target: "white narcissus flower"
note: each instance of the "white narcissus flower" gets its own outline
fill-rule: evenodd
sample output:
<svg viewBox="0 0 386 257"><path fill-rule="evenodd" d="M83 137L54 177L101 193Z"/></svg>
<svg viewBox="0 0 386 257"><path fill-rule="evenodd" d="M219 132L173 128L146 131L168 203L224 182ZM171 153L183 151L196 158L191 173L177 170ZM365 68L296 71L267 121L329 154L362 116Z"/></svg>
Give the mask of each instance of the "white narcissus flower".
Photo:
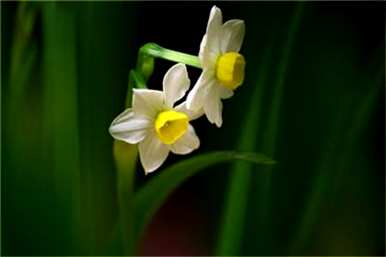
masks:
<svg viewBox="0 0 386 257"><path fill-rule="evenodd" d="M244 38L245 30L245 26L244 21L235 19L227 21L223 25L222 18L222 14L220 9L215 6L211 9L209 20L207 26L206 33L203 38L200 47L199 56L203 71L196 84L187 97L187 107L191 110L196 110L203 109L209 121L216 124L219 128L222 124L222 104L221 99L225 99L229 98L233 95L233 91L243 83L244 78L245 60L243 56L238 53L241 47Z"/></svg>
<svg viewBox="0 0 386 257"><path fill-rule="evenodd" d="M174 104L184 96L190 85L190 81L188 77L185 65L181 64L176 64L168 70L163 79L163 91L144 89L134 89L132 108L128 108L113 121L109 129L110 134L116 139L132 144L139 144L139 150L140 160L147 174L159 168L166 159L170 151L176 154L188 154L199 147L200 142L193 128L188 122L199 117L203 113L189 111L186 107L185 101L174 108Z"/></svg>

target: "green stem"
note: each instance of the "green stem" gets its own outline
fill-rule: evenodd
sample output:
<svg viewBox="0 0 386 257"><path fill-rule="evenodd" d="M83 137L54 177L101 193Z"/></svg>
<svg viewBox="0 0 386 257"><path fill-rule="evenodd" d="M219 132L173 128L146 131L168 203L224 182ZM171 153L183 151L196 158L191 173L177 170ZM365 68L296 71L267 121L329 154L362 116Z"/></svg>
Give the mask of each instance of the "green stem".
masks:
<svg viewBox="0 0 386 257"><path fill-rule="evenodd" d="M137 88L147 89L145 88L147 88L146 83L142 75L140 75L142 74L137 72L133 70L131 72L133 80L134 80L135 85L133 85Z"/></svg>
<svg viewBox="0 0 386 257"><path fill-rule="evenodd" d="M135 238L133 232L133 187L135 175L136 163L138 154L137 147L133 145L129 145L119 141L114 141L114 154L118 175L117 181L118 189L118 194L120 213L120 221L122 228L122 234L124 254L127 255L133 255L135 252ZM132 100L132 88L147 88L146 84L153 72L154 68L154 58L160 58L189 65L197 68L201 68L199 57L163 48L153 43L148 43L141 47L138 53L138 57L136 69L129 72L128 87L126 98L125 106L130 108Z"/></svg>
<svg viewBox="0 0 386 257"><path fill-rule="evenodd" d="M133 190L137 158L137 146L127 144L121 141L115 140L114 143L114 156L116 164L117 172L118 204L119 202L121 230L122 234L122 239L124 255L133 255L135 250L134 240L133 225Z"/></svg>
<svg viewBox="0 0 386 257"><path fill-rule="evenodd" d="M118 140L114 140L113 147L113 152L117 173L117 191L119 210L119 221L118 225L120 226L119 234L122 241L123 255L134 255L135 251L133 228L133 196L136 165L138 153L136 145L130 145ZM129 72L129 80L125 106L130 108L132 99L132 89L136 82L134 70Z"/></svg>
<svg viewBox="0 0 386 257"><path fill-rule="evenodd" d="M135 241L133 230L133 192L137 158L138 158L138 151L136 145L130 145L120 141L115 140L114 143L114 152L113 150L117 172L118 201L120 212L120 217L121 233L124 255L134 255L136 248L134 243ZM131 106L133 92L132 92L134 87L139 88L147 88L145 82L141 73L131 70L129 73L128 88L126 98L125 107L127 108Z"/></svg>
<svg viewBox="0 0 386 257"><path fill-rule="evenodd" d="M127 89L126 99L125 106L127 107L131 106L131 102L133 95L133 88L140 88L145 89L147 88L145 80L141 74L141 73L138 72L134 70L130 70L129 75L129 81Z"/></svg>
<svg viewBox="0 0 386 257"><path fill-rule="evenodd" d="M182 63L194 67L198 68L202 68L198 57L193 55L187 54L172 50L164 48L154 43L147 43L141 47L138 54L137 67L136 71L142 73L146 82L154 70L154 59L159 58L175 62Z"/></svg>
<svg viewBox="0 0 386 257"><path fill-rule="evenodd" d="M128 88L126 98L125 106L127 107L131 106L133 92L132 89L135 88L145 89L147 88L146 83L142 75L138 72L134 70L130 70L129 75L128 84Z"/></svg>
<svg viewBox="0 0 386 257"><path fill-rule="evenodd" d="M127 95L126 93L125 107L127 107L131 106L133 92L132 88L133 89L135 85L135 82L133 76L133 72L132 69L129 73L128 84Z"/></svg>
<svg viewBox="0 0 386 257"><path fill-rule="evenodd" d="M146 44L140 48L140 53L146 54L155 58L160 58L171 61L181 63L183 63L187 65L198 68L202 69L199 58L197 56L183 53L165 48L162 47L154 43L148 43Z"/></svg>

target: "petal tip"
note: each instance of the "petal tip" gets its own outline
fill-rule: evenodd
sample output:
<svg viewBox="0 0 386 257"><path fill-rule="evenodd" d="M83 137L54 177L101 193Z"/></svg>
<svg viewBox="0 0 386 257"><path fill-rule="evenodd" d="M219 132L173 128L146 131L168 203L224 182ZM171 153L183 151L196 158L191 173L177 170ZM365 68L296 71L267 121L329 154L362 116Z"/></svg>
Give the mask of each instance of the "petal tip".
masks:
<svg viewBox="0 0 386 257"><path fill-rule="evenodd" d="M155 171L156 169L157 168L148 169L144 167L144 172L146 176Z"/></svg>
<svg viewBox="0 0 386 257"><path fill-rule="evenodd" d="M201 144L199 139L197 138L198 139L197 142L196 147L193 149L196 150L200 147L200 143Z"/></svg>
<svg viewBox="0 0 386 257"><path fill-rule="evenodd" d="M110 125L110 127L108 129L109 134L114 138L115 138L113 134L113 125Z"/></svg>
<svg viewBox="0 0 386 257"><path fill-rule="evenodd" d="M221 9L215 5L213 5L211 9L211 12L221 12Z"/></svg>
<svg viewBox="0 0 386 257"><path fill-rule="evenodd" d="M141 161L142 166L144 170L145 175L147 175L157 170L161 165L151 166L145 165L145 163Z"/></svg>

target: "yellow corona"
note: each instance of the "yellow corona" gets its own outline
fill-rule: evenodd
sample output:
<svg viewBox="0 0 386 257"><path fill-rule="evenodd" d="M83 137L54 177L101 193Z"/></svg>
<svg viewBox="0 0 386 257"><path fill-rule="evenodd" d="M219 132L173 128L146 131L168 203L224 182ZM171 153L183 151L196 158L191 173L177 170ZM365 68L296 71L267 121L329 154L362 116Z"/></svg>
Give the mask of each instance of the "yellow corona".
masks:
<svg viewBox="0 0 386 257"><path fill-rule="evenodd" d="M240 54L236 52L229 52L220 56L217 61L216 70L216 76L219 81L226 87L232 90L234 90L242 84L244 79L245 67L245 61L244 57Z"/></svg>
<svg viewBox="0 0 386 257"><path fill-rule="evenodd" d="M184 113L171 110L167 110L159 113L156 119L154 124L156 133L161 142L165 144L173 144L177 140L184 135L188 128L189 120L188 116Z"/></svg>

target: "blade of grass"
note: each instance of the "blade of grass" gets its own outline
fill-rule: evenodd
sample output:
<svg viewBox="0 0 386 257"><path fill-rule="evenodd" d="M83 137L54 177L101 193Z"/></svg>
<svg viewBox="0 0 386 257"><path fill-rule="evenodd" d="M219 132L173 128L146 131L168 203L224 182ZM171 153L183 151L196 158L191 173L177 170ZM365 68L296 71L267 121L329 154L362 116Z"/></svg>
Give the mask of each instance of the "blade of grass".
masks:
<svg viewBox="0 0 386 257"><path fill-rule="evenodd" d="M135 6L118 3L113 5L107 2L88 2L74 5L77 9L78 16L79 46L79 91L81 147L81 170L82 232L84 239L84 248L87 255L99 255L107 246L108 242L114 234L114 227L121 218L126 216L120 214L120 202L117 180L121 173L115 172L114 157L112 151L113 141L107 130L111 122L117 114L123 111L125 98L127 92L128 68L135 60L135 50L133 46L133 39L135 31L136 10ZM111 249L119 255L124 254L121 249ZM127 243L120 237L122 244ZM122 226L119 230L123 232Z"/></svg>
<svg viewBox="0 0 386 257"><path fill-rule="evenodd" d="M31 152L31 143L37 136L26 135L26 124L29 125L30 117L37 118L33 108L28 109L29 91L30 87L36 86L37 72L39 64L36 39L32 37L33 30L36 25L36 18L39 11L35 4L23 2L17 3L15 16L13 16L12 11L16 4L3 6L1 21L8 26L2 26L1 59L1 112L2 120L1 135L2 149L1 163L2 171L1 180L2 221L1 230L2 254L7 255L16 255L25 253L27 249L33 249L32 243L25 243L23 250L13 243L18 238L25 238L26 224L19 214L28 213L31 218L36 220L45 215L37 215L36 208L32 203L40 197L34 197L38 194L34 183L41 182L43 177L50 174L36 175L35 171L41 171L30 166L37 165L40 154L36 152ZM32 230L37 227L34 221L28 223L28 228ZM35 127L31 127L29 131L36 132Z"/></svg>
<svg viewBox="0 0 386 257"><path fill-rule="evenodd" d="M79 145L78 124L77 105L78 101L77 96L76 36L76 27L74 14L72 9L64 7L57 3L44 3L43 8L44 62L45 97L46 125L51 134L51 145L49 146L53 160L54 185L55 185L58 201L62 204L63 230L64 239L63 243L62 254L74 253L79 245L78 230L80 222L79 219L80 214L79 189L80 185L79 172Z"/></svg>
<svg viewBox="0 0 386 257"><path fill-rule="evenodd" d="M34 28L38 11L37 6L26 2L23 2L18 5L14 35L11 51L10 68L10 85L12 85L10 98L14 99L15 106L20 106L22 97L22 92L24 92L24 88L27 84L28 72L23 72L23 70L31 70L33 64L37 54L37 48L36 43L31 40L32 33Z"/></svg>
<svg viewBox="0 0 386 257"><path fill-rule="evenodd" d="M345 135L344 142L341 144L344 146L344 150L341 151L342 153L340 157L337 161L335 175L334 173L333 184L334 191L336 194L339 187L339 181L343 179L344 175L349 169L349 168L353 163L348 161L355 150L355 144L363 131L366 127L377 102L380 97L380 92L382 91L382 87L384 87L384 74L382 71L382 74L378 74L375 84L374 83L375 87L365 96L363 101L357 110L354 119L353 119L351 128ZM334 193L331 194L334 195Z"/></svg>
<svg viewBox="0 0 386 257"><path fill-rule="evenodd" d="M249 188L250 174L252 167L249 163L240 162L236 162L233 166L231 171L229 183L229 189L226 193L225 200L224 214L222 218L217 245L215 251L215 255L235 255L240 254L240 247L242 239L242 234L244 226L244 221L246 209L247 199ZM242 151L255 151L256 139L258 132L258 127L260 124L260 108L262 100L264 84L266 79L269 58L271 53L270 49L267 49L264 53L262 60L261 68L259 70L259 79L256 84L253 94L250 101L249 111L245 119L243 128L244 128L238 149Z"/></svg>
<svg viewBox="0 0 386 257"><path fill-rule="evenodd" d="M336 119L336 125L332 127L330 139L322 156L319 163L316 164L317 169L316 174L318 174L313 183L313 187L305 204L305 208L298 227L299 228L295 233L291 242L289 251L291 255L296 255L303 252L310 241L311 234L315 225L319 212L324 204L328 195L333 195L333 191L328 194L329 189L333 188L336 193L338 181L345 169L348 170L348 167L343 167L345 160L350 159L349 157L353 150L353 145L360 134L367 125L367 121L376 104L376 100L379 96L379 92L384 85L383 74L377 76L374 88L370 91L356 110L353 113L351 104L344 102L342 104L342 110ZM348 122L346 118L349 112L352 112L351 117ZM342 142L339 146L335 143L339 141ZM338 147L343 146L343 149Z"/></svg>
<svg viewBox="0 0 386 257"><path fill-rule="evenodd" d="M284 88L290 62L291 55L300 24L301 18L303 14L304 6L304 2L298 2L291 19L289 25L287 38L283 43L281 50L282 50L281 58L278 65L278 69L275 81L273 87L273 93L269 110L266 116L268 120L262 135L262 147L263 151L268 153L271 157L276 155L277 137L279 132L280 122L281 104L283 100ZM265 181L261 182L262 188L259 196L257 196L261 206L257 220L261 223L260 232L258 237L265 242L272 242L271 238L273 232L270 228L270 223L268 218L270 215L272 201L271 198L271 192L273 185L272 176L273 178L272 168L268 167L265 175L262 179ZM268 248L271 246L264 243L264 248Z"/></svg>
<svg viewBox="0 0 386 257"><path fill-rule="evenodd" d="M212 152L199 155L175 164L159 172L159 175L151 180L135 194L134 204L135 210L135 236L137 240L143 234L144 230L154 214L170 194L174 190L185 181L200 171L210 166L228 161L241 160L263 165L275 164L272 160L263 154L259 153L248 153L229 151L222 151L220 152Z"/></svg>
<svg viewBox="0 0 386 257"><path fill-rule="evenodd" d="M230 180L230 183L225 205L225 210L216 251L216 255L236 255L241 254L240 249L246 209L247 196L249 191L248 186L250 179L250 167L246 164L235 164ZM274 93L271 107L268 116L268 124L263 135L263 149L273 154L275 153L274 147L276 143L276 138L278 127L279 116L283 87L289 61L290 54L298 26L303 6L301 2L297 7L290 25L288 40L284 43L282 58L279 64L278 77L274 86ZM240 141L239 149L247 150L251 150L255 147L259 121L258 113L256 103L261 102L262 93L259 88L263 87L264 83L261 76L252 99L243 136ZM259 216L258 221L260 225L259 231L261 231L260 238L264 238L266 220L268 205L268 198L266 197L268 193L272 169L271 167L266 167L263 175L258 179L264 179L263 183L259 180L259 184L263 186L262 194L259 196L257 201L261 203L262 209ZM265 76L265 68L262 68L258 75Z"/></svg>
<svg viewBox="0 0 386 257"><path fill-rule="evenodd" d="M263 142L264 149L271 154L275 154L277 136L279 127L279 123L281 106L282 99L283 97L285 80L287 76L290 60L291 54L295 40L296 35L299 28L300 21L304 7L304 2L299 2L296 8L289 26L287 40L283 43L282 50L282 57L279 62L276 81L273 86L274 92L272 98L272 102L269 114L267 114L268 120L267 125L264 131Z"/></svg>
<svg viewBox="0 0 386 257"><path fill-rule="evenodd" d="M336 143L343 136L340 132L342 131L346 121L345 117L349 111L350 103L346 101L341 103L341 107L338 113L334 123L328 133L329 142L325 147L321 155L320 161L316 163L316 173L317 175L312 183L314 186L306 201L304 213L300 219L300 224L296 233L292 238L292 242L290 242L290 247L289 252L291 255L298 254L304 250L305 240L309 240L308 238L311 232L311 228L315 220L318 216L317 213L321 204L321 200L328 184L328 180L332 172L331 162L336 152Z"/></svg>
<svg viewBox="0 0 386 257"><path fill-rule="evenodd" d="M11 48L9 76L8 85L9 83L9 90L8 92L10 116L19 116L23 111L24 98L26 97L26 91L32 76L38 55L37 43L32 40L32 30L35 25L37 13L38 11L36 7L28 3L23 2L17 7L17 14L15 22L14 34ZM11 147L17 145L21 145L23 142L22 130L19 136L11 138L16 141L11 144ZM12 125L18 134L18 128L22 129L22 128L22 124L18 124L18 119L9 122L16 123Z"/></svg>

